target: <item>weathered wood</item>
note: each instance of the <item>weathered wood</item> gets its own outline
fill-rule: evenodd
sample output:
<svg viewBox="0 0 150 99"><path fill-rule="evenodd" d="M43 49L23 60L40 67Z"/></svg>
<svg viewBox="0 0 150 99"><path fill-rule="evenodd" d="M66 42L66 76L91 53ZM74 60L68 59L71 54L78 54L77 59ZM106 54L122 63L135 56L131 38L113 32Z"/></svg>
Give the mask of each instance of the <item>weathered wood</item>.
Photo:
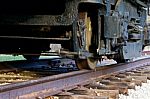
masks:
<svg viewBox="0 0 150 99"><path fill-rule="evenodd" d="M119 99L119 91L117 90L103 90L97 89L92 89L96 92L94 93L97 93L97 96L108 96L109 98L110 99Z"/></svg>
<svg viewBox="0 0 150 99"><path fill-rule="evenodd" d="M110 99L106 96L96 96L82 95L72 95L70 96L58 96L58 98L55 99L57 99ZM49 98L52 99L54 99L56 98Z"/></svg>

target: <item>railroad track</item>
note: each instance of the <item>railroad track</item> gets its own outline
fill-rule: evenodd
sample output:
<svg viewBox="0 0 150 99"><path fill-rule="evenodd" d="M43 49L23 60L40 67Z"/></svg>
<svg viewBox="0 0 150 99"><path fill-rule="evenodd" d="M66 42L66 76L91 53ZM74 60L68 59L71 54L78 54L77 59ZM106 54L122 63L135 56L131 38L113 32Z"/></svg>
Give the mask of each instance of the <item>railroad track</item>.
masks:
<svg viewBox="0 0 150 99"><path fill-rule="evenodd" d="M99 68L95 70L84 70L67 73L56 75L45 77L39 79L27 81L25 82L6 85L0 87L0 97L3 99L33 99L37 98L42 99L44 98L49 99L57 98L64 99L64 98L71 99L77 99L81 98L90 99L117 99L119 96L119 94L127 95L128 93L128 89L135 88L136 85L142 85L143 82L147 82L148 81L146 80L150 78L150 67L147 65L150 65L150 59L148 58L146 59L140 60L126 64L123 64L113 65L105 67Z"/></svg>

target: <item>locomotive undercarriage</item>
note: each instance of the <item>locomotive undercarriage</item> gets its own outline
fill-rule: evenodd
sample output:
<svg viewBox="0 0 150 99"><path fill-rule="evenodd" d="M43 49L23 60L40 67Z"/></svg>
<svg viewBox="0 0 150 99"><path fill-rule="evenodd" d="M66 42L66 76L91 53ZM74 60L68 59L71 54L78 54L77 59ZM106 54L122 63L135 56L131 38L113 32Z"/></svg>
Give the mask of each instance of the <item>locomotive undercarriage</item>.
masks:
<svg viewBox="0 0 150 99"><path fill-rule="evenodd" d="M119 63L121 62L125 62L141 55L142 48L144 43L143 34L143 28L145 24L146 17L145 11L143 8L143 2L140 6L137 2L135 5L126 0L115 0L111 1L107 0L104 2L100 0L99 3L88 0L72 0L65 0L62 2L66 2L65 9L62 5L63 10L59 10L61 15L57 15L54 10L52 15L43 15L43 12L41 15L37 15L37 13L30 15L25 16L21 14L20 16L16 15L11 16L5 15L0 16L1 20L0 23L1 27L0 44L0 52L3 53L23 54L25 58L29 60L33 60L39 57L42 53L46 53L43 55L59 55L63 57L67 57L74 58L76 62L79 69L95 69L97 62L100 61L102 56L106 56L114 59ZM5 41L5 44L1 43Z"/></svg>
<svg viewBox="0 0 150 99"><path fill-rule="evenodd" d="M79 51L81 51L81 53L85 51L86 51L92 56L87 56L83 54L81 55L81 59L79 55L79 60L77 60L78 65L80 69L87 68L94 69L96 65L96 63L100 60L103 55L114 59L119 63L128 61L132 61L132 59L141 56L144 38L143 40L143 29L146 17L146 14L144 9L140 9L136 6L131 4L128 2L124 2L128 4L124 5L123 5L123 1L119 1L115 4L117 5L111 6L109 10L108 8L106 9L102 7L97 8L95 7L92 13L88 11L88 7L85 7L88 5L84 4L82 6L83 9L78 9L81 10L81 13L79 12L79 16L84 13L84 14L88 14L82 19L78 19L81 20L85 22L82 28L85 26L87 28L82 31L82 32L86 34L81 37L82 44L83 43L84 43L82 47ZM92 24L89 25L92 27L90 27L84 25L88 23L88 21ZM82 12L84 8L84 5L86 10L84 10L86 12ZM125 7L123 12L121 7ZM82 59L82 56L85 56L85 59ZM93 29L89 32L88 29ZM87 18L91 19L90 22ZM92 19L94 15L94 19L93 21ZM85 63L87 67L84 67ZM129 10L129 9L133 9L134 10ZM82 39L82 37L86 37ZM85 41L88 40L88 42Z"/></svg>
<svg viewBox="0 0 150 99"><path fill-rule="evenodd" d="M79 60L77 60L78 65L80 69L87 68L93 69L96 67L96 63L102 60L100 60L102 55L107 56L107 58L112 58L116 60L118 64L119 63L130 61L135 58L141 56L142 50L142 48L144 44L143 31L144 33L143 29L145 25L146 15L146 10L142 7L145 7L145 5L141 4L136 5L132 4L127 1L118 0L115 5L107 5L106 10L103 6L96 8L95 6L94 11L96 12L91 12L87 9L93 7L89 6L91 7L85 7L88 5L84 4L83 4L81 8L84 8L84 5L86 10L83 10L86 12L79 12L79 21L80 19L80 14L83 15L83 13L88 15L81 18L81 20L85 22L82 28L85 26L87 28L82 32L86 35L82 35L80 42L84 36L83 41L84 45L81 49L80 47L81 52L87 51L88 53L92 53L92 55L90 54L92 56L81 55L81 59L79 55ZM84 25L91 22L90 27L89 27ZM82 59L82 56L86 56L85 59ZM91 31L87 31L91 29L93 29ZM94 15L94 20L92 20L93 17ZM84 9L80 9L78 10L82 10ZM88 42L93 41L90 43ZM87 19L91 19L91 20L89 20ZM92 45L89 44L93 43L92 44ZM137 2L140 3L142 2ZM84 41L85 38L85 43Z"/></svg>

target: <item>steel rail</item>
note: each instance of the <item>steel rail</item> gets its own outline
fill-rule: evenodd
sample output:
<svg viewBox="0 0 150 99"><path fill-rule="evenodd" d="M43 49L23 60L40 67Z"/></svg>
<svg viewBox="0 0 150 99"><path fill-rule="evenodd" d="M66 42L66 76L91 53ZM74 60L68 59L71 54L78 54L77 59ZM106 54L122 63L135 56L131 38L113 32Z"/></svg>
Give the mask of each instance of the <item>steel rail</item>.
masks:
<svg viewBox="0 0 150 99"><path fill-rule="evenodd" d="M66 90L72 89L80 85L85 85L91 83L95 78L106 76L106 75L118 72L122 72L128 70L130 70L137 67L148 65L150 65L150 58L145 59L133 62L125 64L111 65L108 67L104 67L100 69L99 68L95 70L86 70L71 72L69 73L56 75L42 78L25 82L13 84L2 86L0 88L0 98L3 99L32 99L36 97L46 97L48 96L57 94Z"/></svg>

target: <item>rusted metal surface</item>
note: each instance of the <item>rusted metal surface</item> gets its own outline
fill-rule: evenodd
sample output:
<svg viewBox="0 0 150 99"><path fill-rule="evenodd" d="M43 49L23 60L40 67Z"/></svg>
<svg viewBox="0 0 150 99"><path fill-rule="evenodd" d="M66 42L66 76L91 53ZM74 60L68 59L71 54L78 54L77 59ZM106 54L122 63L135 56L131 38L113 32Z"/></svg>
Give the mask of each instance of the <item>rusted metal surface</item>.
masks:
<svg viewBox="0 0 150 99"><path fill-rule="evenodd" d="M44 37L46 38L40 37L32 37L18 36L0 36L0 38L7 38L20 39L32 39L45 40L70 40L70 38L48 38Z"/></svg>
<svg viewBox="0 0 150 99"><path fill-rule="evenodd" d="M17 99L15 98L23 99L27 98L28 99L38 97L45 97L57 94L66 90L67 90L75 88L80 85L85 85L90 83L95 79L100 77L104 77L107 75L114 73L121 72L133 69L133 68L142 66L150 64L150 59L143 59L145 60L140 60L136 62L133 62L128 64L114 65L100 69L94 70L85 70L79 71L63 74L56 75L35 80L25 82L21 83L13 84L5 86L1 86L0 89L0 97L3 99L3 98L8 99ZM124 87L120 86L120 88L123 90L120 90L121 92L126 91L126 86ZM137 80L138 82L138 77ZM111 87L113 87L112 85Z"/></svg>

